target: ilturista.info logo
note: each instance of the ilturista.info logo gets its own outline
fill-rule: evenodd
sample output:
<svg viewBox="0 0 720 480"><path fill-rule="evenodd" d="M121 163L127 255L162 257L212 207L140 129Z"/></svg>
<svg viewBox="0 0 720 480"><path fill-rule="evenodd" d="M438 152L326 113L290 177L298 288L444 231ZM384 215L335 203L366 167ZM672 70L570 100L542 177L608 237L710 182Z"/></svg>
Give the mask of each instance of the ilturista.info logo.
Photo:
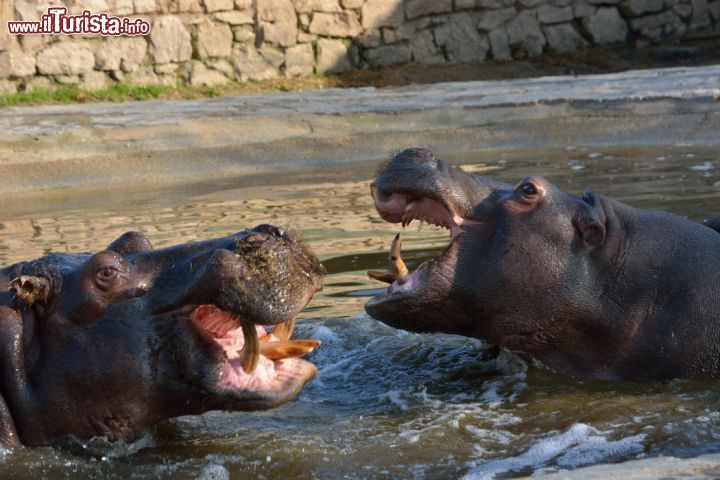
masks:
<svg viewBox="0 0 720 480"><path fill-rule="evenodd" d="M150 32L150 23L144 19L111 16L105 13L92 13L87 10L78 15L68 15L66 7L51 7L41 16L40 21L11 21L7 23L9 33L15 35L79 35L125 36L146 35Z"/></svg>

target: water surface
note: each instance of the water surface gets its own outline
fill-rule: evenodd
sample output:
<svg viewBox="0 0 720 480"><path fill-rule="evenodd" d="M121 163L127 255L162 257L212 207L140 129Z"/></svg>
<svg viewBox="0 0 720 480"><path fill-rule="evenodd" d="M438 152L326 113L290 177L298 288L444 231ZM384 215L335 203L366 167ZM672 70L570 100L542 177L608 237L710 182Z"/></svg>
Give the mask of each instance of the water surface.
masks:
<svg viewBox="0 0 720 480"><path fill-rule="evenodd" d="M309 357L320 368L317 378L292 402L267 413L215 413L169 421L134 445L104 445L99 439L87 445L98 455L82 455L48 448L26 449L4 454L0 471L1 478L198 478L307 478L502 478L657 455L691 456L720 450L720 382L675 381L665 385L573 380L527 364L507 351L489 361L483 352L489 346L481 341L446 335L417 335L391 329L365 316L361 305L383 286L365 276L367 269L385 269L389 244L399 227L382 222L374 212L368 187L375 165L356 165L290 172L147 190L124 189L78 195L72 192L0 201L0 265L52 252L98 251L129 228L147 233L156 247L219 236L264 222L288 224L302 230L329 270L325 288L302 314L296 336L322 339L323 345ZM664 209L699 221L720 211L719 151L681 146L656 148L587 148L569 145L552 150L483 151L444 157L454 164L514 184L527 175L544 175L568 192L579 193L588 188L639 207ZM410 268L438 254L449 242L448 232L415 222L404 232L404 256Z"/></svg>

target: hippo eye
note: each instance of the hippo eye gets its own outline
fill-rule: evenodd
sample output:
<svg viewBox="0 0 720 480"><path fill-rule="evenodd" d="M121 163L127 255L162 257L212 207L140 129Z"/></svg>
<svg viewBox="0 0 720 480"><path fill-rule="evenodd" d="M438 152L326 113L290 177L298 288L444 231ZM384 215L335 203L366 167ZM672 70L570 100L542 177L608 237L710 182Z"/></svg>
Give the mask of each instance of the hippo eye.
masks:
<svg viewBox="0 0 720 480"><path fill-rule="evenodd" d="M98 277L102 279L110 279L116 277L119 272L116 268L108 266L101 269L97 272Z"/></svg>
<svg viewBox="0 0 720 480"><path fill-rule="evenodd" d="M99 289L106 291L114 284L115 279L119 277L121 271L111 266L106 266L101 268L96 272L95 278L96 280L95 282Z"/></svg>
<svg viewBox="0 0 720 480"><path fill-rule="evenodd" d="M526 182L519 187L521 192L525 195L528 196L534 196L538 194L537 187L536 189L535 185L530 182Z"/></svg>

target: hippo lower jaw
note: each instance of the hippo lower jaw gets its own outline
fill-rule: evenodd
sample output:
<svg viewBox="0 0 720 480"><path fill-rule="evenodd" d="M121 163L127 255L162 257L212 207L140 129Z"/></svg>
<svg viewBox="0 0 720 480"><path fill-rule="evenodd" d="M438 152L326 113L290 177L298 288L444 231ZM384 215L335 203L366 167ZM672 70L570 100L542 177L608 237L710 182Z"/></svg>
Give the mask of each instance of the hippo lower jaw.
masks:
<svg viewBox="0 0 720 480"><path fill-rule="evenodd" d="M222 408L228 408L227 401L232 401L236 410L254 410L270 408L282 404L296 396L305 384L314 378L317 370L313 363L297 358L310 352L321 343L316 340L289 340L295 320L290 320L287 325L275 326L279 336L267 332L263 326L243 323L244 327L238 327L237 317L212 305L201 305L189 308L188 321L209 344L215 365L204 380L206 387L213 391L216 397L223 398ZM252 364L248 366L249 357Z"/></svg>

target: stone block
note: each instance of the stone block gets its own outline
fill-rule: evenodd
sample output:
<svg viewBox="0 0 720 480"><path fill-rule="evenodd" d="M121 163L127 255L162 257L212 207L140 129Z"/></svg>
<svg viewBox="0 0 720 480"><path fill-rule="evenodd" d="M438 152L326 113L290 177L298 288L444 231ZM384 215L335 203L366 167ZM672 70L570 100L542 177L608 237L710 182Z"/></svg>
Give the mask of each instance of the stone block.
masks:
<svg viewBox="0 0 720 480"><path fill-rule="evenodd" d="M253 15L251 11L229 11L225 12L219 12L214 14L212 18L220 22L226 23L233 26L242 25L254 25L254 20Z"/></svg>
<svg viewBox="0 0 720 480"><path fill-rule="evenodd" d="M297 18L293 4L290 0L257 0L257 15L259 23L259 35L262 42L283 46L291 46L297 44Z"/></svg>
<svg viewBox="0 0 720 480"><path fill-rule="evenodd" d="M134 10L134 5L133 0L107 0L108 8L108 13L114 15L121 16L125 16L133 14Z"/></svg>
<svg viewBox="0 0 720 480"><path fill-rule="evenodd" d="M473 18L464 14L458 14L451 17L449 24L449 32L445 47L448 61L456 63L462 63L469 64L480 63L484 61L489 50L489 45L486 37L478 32Z"/></svg>
<svg viewBox="0 0 720 480"><path fill-rule="evenodd" d="M379 46L381 42L381 34L379 30L370 30L363 33L355 38L355 42L362 47L368 48L375 47Z"/></svg>
<svg viewBox="0 0 720 480"><path fill-rule="evenodd" d="M325 74L345 72L353 67L350 61L349 49L346 44L339 40L323 39L319 39L317 43L317 72Z"/></svg>
<svg viewBox="0 0 720 480"><path fill-rule="evenodd" d="M410 44L413 61L427 64L428 62L423 60L433 59L440 53L434 42L434 38L432 32L428 30L423 30L412 37ZM431 63L435 63L434 59Z"/></svg>
<svg viewBox="0 0 720 480"><path fill-rule="evenodd" d="M589 16L596 12L597 7L583 1L574 3L572 6L574 17L579 18Z"/></svg>
<svg viewBox="0 0 720 480"><path fill-rule="evenodd" d="M124 60L132 64L141 64L147 51L147 43L143 37L109 37L99 44L95 54L95 68L99 70L108 71L118 70Z"/></svg>
<svg viewBox="0 0 720 480"><path fill-rule="evenodd" d="M315 61L314 52L312 45L308 43L304 44L301 44L288 48L285 53L285 71L286 75L294 76L297 75L309 75L313 73Z"/></svg>
<svg viewBox="0 0 720 480"><path fill-rule="evenodd" d="M587 47L587 42L575 29L570 23L563 23L565 24L550 25L542 27L549 46L553 51L564 53L580 50Z"/></svg>
<svg viewBox="0 0 720 480"><path fill-rule="evenodd" d="M191 36L177 16L158 16L154 21L149 37L150 43L149 51L155 63L161 63L180 62L189 60L192 55L192 51Z"/></svg>
<svg viewBox="0 0 720 480"><path fill-rule="evenodd" d="M12 50L10 51L0 53L0 79L11 78L19 78L34 75L36 71L36 61L34 56L26 54L19 50Z"/></svg>
<svg viewBox="0 0 720 480"><path fill-rule="evenodd" d="M404 19L404 9L403 0L367 0L362 7L361 14L363 28L370 29L386 26L398 26L402 24Z"/></svg>
<svg viewBox="0 0 720 480"><path fill-rule="evenodd" d="M95 63L95 59L92 50L87 42L64 41L51 44L37 54L37 69L39 73L47 75L75 75L93 70Z"/></svg>
<svg viewBox="0 0 720 480"><path fill-rule="evenodd" d="M664 0L625 0L620 6L622 12L628 16L636 16L648 13L661 11L664 6Z"/></svg>
<svg viewBox="0 0 720 480"><path fill-rule="evenodd" d="M197 87L210 86L220 86L228 83L229 79L219 71L207 68L202 62L193 61L191 70L190 70L188 82L191 86Z"/></svg>
<svg viewBox="0 0 720 480"><path fill-rule="evenodd" d="M158 11L158 7L155 0L133 0L134 8L134 13L139 14L145 14L154 13Z"/></svg>
<svg viewBox="0 0 720 480"><path fill-rule="evenodd" d="M203 0L204 5L207 12L211 12L226 11L233 10L234 6L234 0Z"/></svg>
<svg viewBox="0 0 720 480"><path fill-rule="evenodd" d="M247 26L234 27L233 31L234 41L242 43L250 43L254 44L256 37L254 30L251 26Z"/></svg>
<svg viewBox="0 0 720 480"><path fill-rule="evenodd" d="M501 26L488 33L492 56L496 60L501 61L512 60L509 38L505 27Z"/></svg>
<svg viewBox="0 0 720 480"><path fill-rule="evenodd" d="M96 71L92 71L80 75L79 86L86 89L91 90L98 90L106 87L108 83L108 79L105 73Z"/></svg>
<svg viewBox="0 0 720 480"><path fill-rule="evenodd" d="M647 39L657 42L666 38L678 38L684 35L687 31L687 27L683 21L675 14L670 10L658 14L648 15L631 20L631 26L633 30L637 31Z"/></svg>
<svg viewBox="0 0 720 480"><path fill-rule="evenodd" d="M713 20L717 22L720 18L720 0L709 3L708 4L708 9L710 13Z"/></svg>
<svg viewBox="0 0 720 480"><path fill-rule="evenodd" d="M250 45L243 44L241 45L236 45L233 51L232 61L235 68L237 79L241 81L256 80L261 80L278 77L279 73L277 69L268 64L255 48Z"/></svg>
<svg viewBox="0 0 720 480"><path fill-rule="evenodd" d="M284 64L285 60L285 53L281 50L268 45L262 45L258 50L258 51L266 63L277 69L278 69Z"/></svg>
<svg viewBox="0 0 720 480"><path fill-rule="evenodd" d="M219 25L207 22L203 23L198 26L195 40L195 48L198 58L202 59L214 57L229 57L232 52L233 35L229 26L224 24Z"/></svg>
<svg viewBox="0 0 720 480"><path fill-rule="evenodd" d="M537 11L538 20L542 23L546 24L568 22L574 19L572 7L568 6L562 7L558 7L546 4L539 7Z"/></svg>
<svg viewBox="0 0 720 480"><path fill-rule="evenodd" d="M297 13L309 13L319 12L338 13L343 11L339 4L339 0L294 0L294 6Z"/></svg>
<svg viewBox="0 0 720 480"><path fill-rule="evenodd" d="M324 13L320 12L313 15L309 28L310 33L323 36L338 37L353 37L357 35L362 31L362 27L356 16L355 12L332 13Z"/></svg>
<svg viewBox="0 0 720 480"><path fill-rule="evenodd" d="M546 44L546 40L535 15L529 10L521 12L518 16L511 20L506 26L511 47L520 51L526 52L527 56L534 57L539 56L543 51Z"/></svg>
<svg viewBox="0 0 720 480"><path fill-rule="evenodd" d="M369 49L364 52L365 59L372 67L385 67L410 62L412 58L412 52L409 45L405 44L397 44L399 45L384 46L372 49Z"/></svg>
<svg viewBox="0 0 720 480"><path fill-rule="evenodd" d="M452 11L452 0L408 0L405 6L406 18L411 19L427 15L436 14L447 13Z"/></svg>
<svg viewBox="0 0 720 480"><path fill-rule="evenodd" d="M601 7L592 15L583 18L582 21L583 26L590 35L595 44L606 44L620 42L624 42L628 34L628 28L626 23L620 15L617 9L613 7Z"/></svg>
<svg viewBox="0 0 720 480"><path fill-rule="evenodd" d="M487 10L480 12L479 16L478 29L485 31L490 31L495 29L516 16L517 10L513 7L507 8L493 10Z"/></svg>
<svg viewBox="0 0 720 480"><path fill-rule="evenodd" d="M509 7L515 4L515 0L476 0L476 7L487 9L497 9ZM523 6L530 7L544 0L521 0L520 2ZM531 5L527 5L522 2L524 1L531 1L535 3Z"/></svg>
<svg viewBox="0 0 720 480"><path fill-rule="evenodd" d="M676 13L679 16L684 19L689 19L692 13L692 6L689 4L679 4L672 7L672 11Z"/></svg>
<svg viewBox="0 0 720 480"><path fill-rule="evenodd" d="M692 8L692 15L690 23L691 28L699 29L707 27L711 25L710 13L708 9L708 0L691 0Z"/></svg>
<svg viewBox="0 0 720 480"><path fill-rule="evenodd" d="M15 83L11 81L7 80L0 80L0 95L11 95L17 93L17 87Z"/></svg>

